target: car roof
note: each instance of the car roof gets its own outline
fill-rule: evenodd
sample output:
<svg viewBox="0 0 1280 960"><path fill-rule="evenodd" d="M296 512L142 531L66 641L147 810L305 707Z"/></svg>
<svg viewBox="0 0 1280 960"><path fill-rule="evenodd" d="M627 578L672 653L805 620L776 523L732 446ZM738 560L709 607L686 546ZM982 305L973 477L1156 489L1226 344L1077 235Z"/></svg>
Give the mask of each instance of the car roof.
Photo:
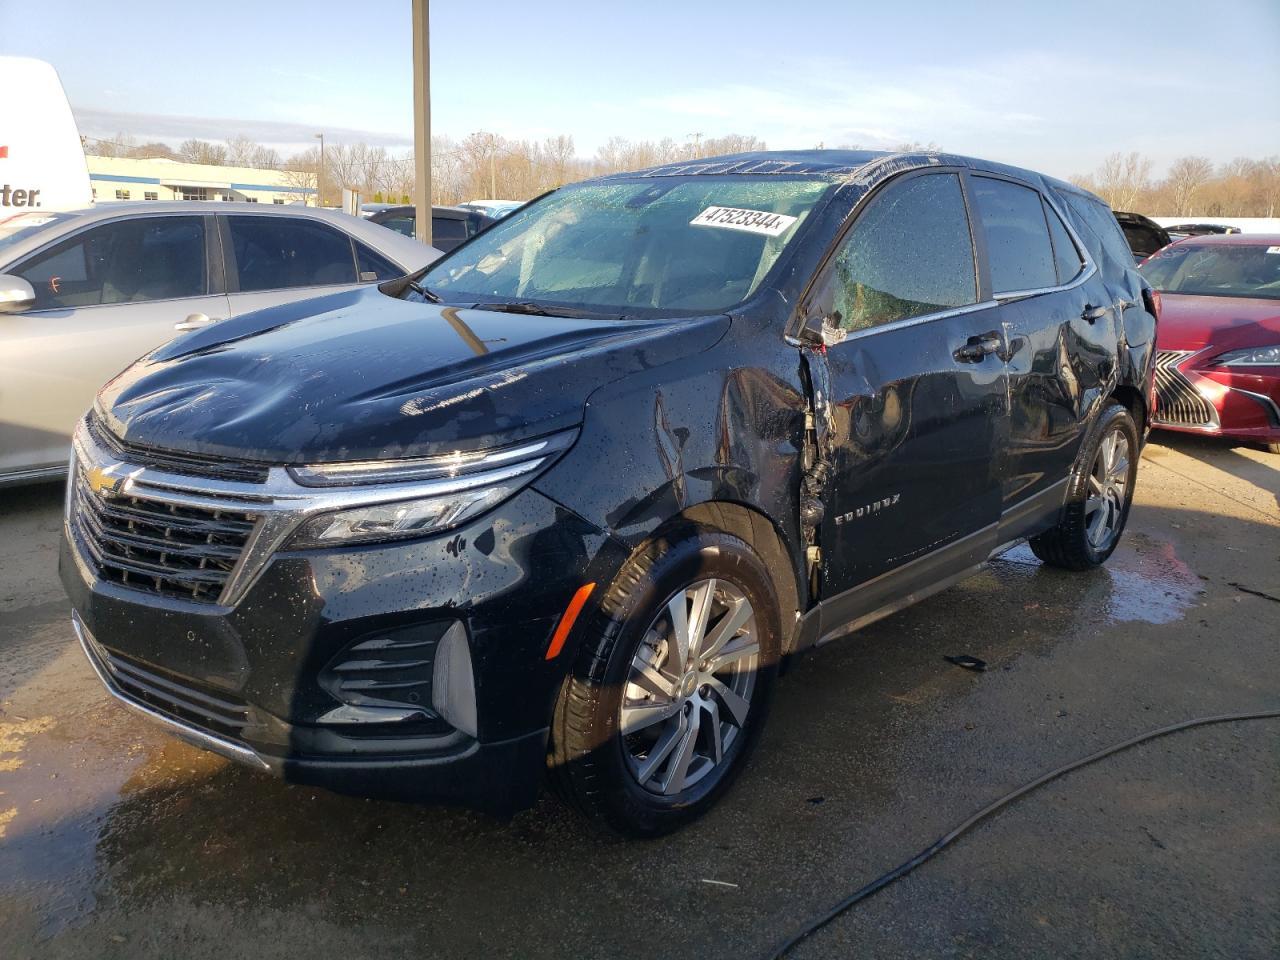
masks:
<svg viewBox="0 0 1280 960"><path fill-rule="evenodd" d="M1008 175L1034 183L1038 181L1056 190L1088 197L1106 205L1099 197L1077 185L1034 171L980 158L929 150L899 152L868 150L813 149L794 151L755 151L667 163L635 171L607 174L594 179L600 181L641 177L678 176L772 175L817 177L835 182L866 182L891 173L931 166L955 166L981 171Z"/></svg>
<svg viewBox="0 0 1280 960"><path fill-rule="evenodd" d="M447 219L465 219L475 216L479 211L459 207L447 206L432 206L432 216ZM394 205L376 211L377 214L390 213L400 215L416 215L416 207L412 205Z"/></svg>
<svg viewBox="0 0 1280 960"><path fill-rule="evenodd" d="M1280 234L1246 233L1233 233L1231 234L1210 234L1189 236L1176 241L1175 244L1180 247L1206 245L1275 246L1280 247Z"/></svg>
<svg viewBox="0 0 1280 960"><path fill-rule="evenodd" d="M360 217L350 215L341 210L304 206L300 204L270 204L217 201L130 201L126 202L96 204L92 207L62 212L71 215L67 220L60 219L53 230L58 235L93 224L123 217L183 214L214 215L242 215L301 218L324 221L353 236L412 272L441 255L439 251ZM40 232L5 251L5 262L14 262L50 242L50 233Z"/></svg>

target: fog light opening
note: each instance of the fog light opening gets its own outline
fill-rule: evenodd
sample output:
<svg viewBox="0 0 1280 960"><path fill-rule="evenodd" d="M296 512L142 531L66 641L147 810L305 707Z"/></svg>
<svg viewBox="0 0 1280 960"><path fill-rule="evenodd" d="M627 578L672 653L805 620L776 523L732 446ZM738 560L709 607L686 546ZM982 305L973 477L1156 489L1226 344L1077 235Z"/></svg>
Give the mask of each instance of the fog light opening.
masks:
<svg viewBox="0 0 1280 960"><path fill-rule="evenodd" d="M465 629L461 622L455 622L440 641L435 658L432 689L433 707L450 725L474 738L479 737L473 668Z"/></svg>

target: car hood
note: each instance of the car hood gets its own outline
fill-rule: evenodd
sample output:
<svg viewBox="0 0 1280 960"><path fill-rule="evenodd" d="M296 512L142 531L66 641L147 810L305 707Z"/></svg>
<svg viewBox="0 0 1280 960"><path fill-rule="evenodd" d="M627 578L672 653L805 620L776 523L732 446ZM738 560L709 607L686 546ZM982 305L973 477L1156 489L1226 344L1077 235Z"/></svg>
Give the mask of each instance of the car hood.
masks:
<svg viewBox="0 0 1280 960"><path fill-rule="evenodd" d="M1196 351L1210 345L1226 350L1277 342L1280 338L1280 300L1181 295L1164 293L1161 297L1161 312L1157 337L1158 349Z"/></svg>
<svg viewBox="0 0 1280 960"><path fill-rule="evenodd" d="M175 340L132 365L101 389L95 407L112 432L129 444L272 464L411 457L483 448L580 424L586 399L601 385L712 346L729 327L725 316L661 321L609 321L533 316L441 306L396 299L370 287L276 307L232 319Z"/></svg>

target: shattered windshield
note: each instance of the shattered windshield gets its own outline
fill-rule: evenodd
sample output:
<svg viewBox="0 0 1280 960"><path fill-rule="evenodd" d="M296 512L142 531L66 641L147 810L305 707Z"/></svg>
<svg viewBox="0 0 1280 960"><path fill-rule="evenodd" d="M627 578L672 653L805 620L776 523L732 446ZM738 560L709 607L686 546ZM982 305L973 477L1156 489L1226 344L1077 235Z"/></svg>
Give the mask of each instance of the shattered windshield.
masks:
<svg viewBox="0 0 1280 960"><path fill-rule="evenodd" d="M426 272L420 283L449 304L483 303L496 310L504 303L535 304L552 311L559 306L611 316L689 315L724 311L752 295L831 184L819 179L690 176L634 179L568 186L499 222Z"/></svg>

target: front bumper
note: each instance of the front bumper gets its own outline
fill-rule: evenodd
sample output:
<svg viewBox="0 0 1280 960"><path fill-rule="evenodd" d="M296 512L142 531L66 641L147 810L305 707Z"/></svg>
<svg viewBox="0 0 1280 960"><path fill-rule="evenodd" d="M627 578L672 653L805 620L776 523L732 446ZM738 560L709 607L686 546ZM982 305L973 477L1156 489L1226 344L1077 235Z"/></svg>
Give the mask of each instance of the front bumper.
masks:
<svg viewBox="0 0 1280 960"><path fill-rule="evenodd" d="M599 576L599 566L618 562L612 541L577 516L529 487L486 515L434 538L323 550L281 551L269 558L248 588L230 605L153 593L101 577L75 523L66 524L58 568L72 604L76 632L95 671L114 697L188 742L288 780L366 796L457 803L502 814L533 803L541 779L550 713L571 653L546 661L549 637L570 597L585 580ZM472 736L445 721L433 702L422 702L423 711L393 724L355 714L333 720L346 706L334 686L331 667L357 645L396 637L423 638L426 650L453 625L463 632L473 674L476 727ZM415 658L413 669L427 671L426 697L433 695L431 652Z"/></svg>
<svg viewBox="0 0 1280 960"><path fill-rule="evenodd" d="M126 691L112 674L97 642L84 627L78 615L73 613L73 626L87 660L104 686L121 704L188 743L248 767L274 775L289 782L314 785L342 793L396 800L454 802L499 815L508 815L535 803L546 745L545 729L505 741L483 744L473 740L462 740L454 752L384 758L320 757L260 752L249 744L223 736L146 703Z"/></svg>
<svg viewBox="0 0 1280 960"><path fill-rule="evenodd" d="M1211 347L1196 351L1161 350L1157 356L1156 379L1158 400L1152 426L1162 429L1264 443L1280 442L1280 369L1267 367L1249 368L1225 368L1211 365L1207 361L1220 352Z"/></svg>

